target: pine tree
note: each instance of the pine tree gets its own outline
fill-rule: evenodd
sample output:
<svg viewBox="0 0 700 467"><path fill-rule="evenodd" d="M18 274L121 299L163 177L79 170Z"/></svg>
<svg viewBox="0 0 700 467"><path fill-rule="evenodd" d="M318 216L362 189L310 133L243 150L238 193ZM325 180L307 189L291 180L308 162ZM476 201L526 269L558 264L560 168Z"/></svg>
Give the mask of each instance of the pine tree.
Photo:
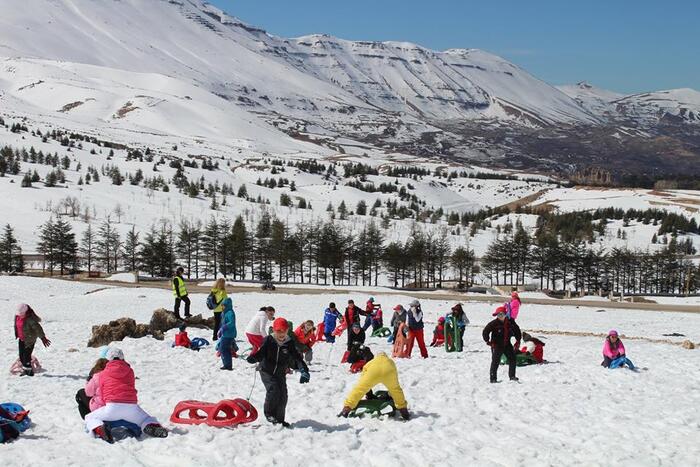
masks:
<svg viewBox="0 0 700 467"><path fill-rule="evenodd" d="M122 248L122 255L125 261L127 269L130 271L138 271L139 255L139 233L135 231L135 226L132 226L132 230L128 231Z"/></svg>
<svg viewBox="0 0 700 467"><path fill-rule="evenodd" d="M347 218L347 208L344 200L342 200L338 208L338 212L340 220L346 220Z"/></svg>
<svg viewBox="0 0 700 467"><path fill-rule="evenodd" d="M365 216L367 213L367 205L365 201L364 200L360 200L357 205L356 207L356 211L357 215Z"/></svg>
<svg viewBox="0 0 700 467"><path fill-rule="evenodd" d="M9 223L7 224L4 229L2 237L0 237L0 271L9 273L16 272L24 272L24 264L22 255L22 251L16 238L13 230Z"/></svg>
<svg viewBox="0 0 700 467"><path fill-rule="evenodd" d="M118 231L112 225L111 217L107 216L105 220L101 225L98 231L98 235L95 248L96 258L102 265L104 269L107 273L111 273L117 269L118 265L120 249L120 237Z"/></svg>
<svg viewBox="0 0 700 467"><path fill-rule="evenodd" d="M239 188L237 192L237 197L240 198L247 199L248 195L246 185L244 184L242 184Z"/></svg>
<svg viewBox="0 0 700 467"><path fill-rule="evenodd" d="M83 259L83 262L86 266L89 274L92 270L93 260L94 256L95 242L95 237L92 228L91 224L88 224L87 229L83 233L81 240L80 249L80 253Z"/></svg>

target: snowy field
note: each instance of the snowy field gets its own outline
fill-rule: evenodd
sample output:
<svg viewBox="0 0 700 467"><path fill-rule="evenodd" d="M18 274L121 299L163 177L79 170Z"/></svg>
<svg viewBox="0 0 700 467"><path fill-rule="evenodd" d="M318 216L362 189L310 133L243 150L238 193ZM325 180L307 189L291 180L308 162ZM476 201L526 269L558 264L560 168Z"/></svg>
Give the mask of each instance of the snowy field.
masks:
<svg viewBox="0 0 700 467"><path fill-rule="evenodd" d="M113 288L96 291L98 286L42 279L0 277L0 347L3 357L0 399L19 403L30 409L34 426L13 443L0 446L2 466L48 465L155 466L226 465L326 465L415 466L438 465L518 466L568 465L605 466L700 466L700 424L694 411L700 404L700 351L663 343L624 339L631 361L646 369L638 373L600 368L602 338L543 334L545 356L552 364L517 369L521 384L507 382L506 367L499 370L500 384L488 384L489 352L480 337L482 326L491 319L491 305L467 302L465 309L471 321L465 337L465 353L447 355L443 349L429 349L430 359L415 358L396 362L413 417L410 421L336 418L345 396L359 377L340 364L345 335L337 345L316 344L310 385L299 385L297 373L289 377L288 421L294 424L292 430L274 427L262 420L233 429L171 425L168 420L177 401L188 399L209 401L248 396L253 380L253 368L243 360L234 361L234 372L222 372L212 349L198 352L169 348L175 332L170 332L164 343L150 337L118 343L137 374L140 404L173 431L167 439L126 440L113 446L87 436L73 399L99 352L85 346L93 326L125 315L147 323L154 308L171 307L171 294L166 290ZM663 339L663 334L678 332L686 336L669 339L700 341L700 314L665 313L531 305L524 303L518 320L523 330L534 329L604 333L614 327L624 335ZM307 318L319 322L324 308L331 299L340 306L350 297L363 304L367 297L360 291L353 296L337 295L240 294L233 297L240 335L255 309L270 304L296 325ZM32 378L8 376L7 370L18 354L11 326L16 304L27 301L35 308L53 345L45 350L39 343L35 354L47 371ZM438 315L449 311L449 302L425 299L427 341ZM264 390L258 378L250 401L262 412ZM374 295L388 310L398 301L406 304L411 297L384 296ZM368 338L373 351L390 350L384 339ZM193 295L193 312L205 311L203 295ZM208 331L190 329L190 336L210 337Z"/></svg>

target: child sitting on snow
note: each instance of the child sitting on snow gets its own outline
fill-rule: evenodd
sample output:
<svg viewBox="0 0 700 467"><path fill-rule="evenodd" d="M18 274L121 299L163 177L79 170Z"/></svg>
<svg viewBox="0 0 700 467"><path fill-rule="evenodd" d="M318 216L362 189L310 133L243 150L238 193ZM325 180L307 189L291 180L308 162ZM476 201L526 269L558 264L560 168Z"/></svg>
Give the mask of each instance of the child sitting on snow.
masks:
<svg viewBox="0 0 700 467"><path fill-rule="evenodd" d="M290 368L299 370L301 375L300 384L308 383L310 379L308 368L296 348L293 340L288 334L289 324L284 318L277 318L273 323L273 334L265 338L259 350L246 359L251 364L260 363L259 368L261 379L266 389L266 395L264 405L264 414L269 423L280 424L285 427L289 427L289 423L285 421L287 398L287 387L286 378L287 372Z"/></svg>
<svg viewBox="0 0 700 467"><path fill-rule="evenodd" d="M78 409L82 419L84 419L87 414L105 405L103 400L99 383L99 373L104 370L108 362L107 358L99 358L91 369L84 389L79 390L76 395L76 401L78 404Z"/></svg>
<svg viewBox="0 0 700 467"><path fill-rule="evenodd" d="M434 329L433 334L433 339L430 345L432 347L437 347L443 345L445 340L444 334L445 322L445 317L441 317L438 319L438 323Z"/></svg>
<svg viewBox="0 0 700 467"><path fill-rule="evenodd" d="M182 324L179 328L179 333L175 337L175 347L180 346L187 348L191 348L191 342L186 331L186 325Z"/></svg>
<svg viewBox="0 0 700 467"><path fill-rule="evenodd" d="M545 343L538 339L523 331L522 336L523 341L523 345L520 349L516 349L520 352L530 356L538 363L544 363L543 354L543 350Z"/></svg>
<svg viewBox="0 0 700 467"><path fill-rule="evenodd" d="M99 381L96 385L101 394L105 405L86 415L85 420L87 429L96 436L110 443L115 442L109 429L103 422L108 421L124 420L136 424L149 436L163 438L168 437L168 431L138 405L137 392L135 385L135 375L128 363L124 361L123 352L117 348L110 348L105 356L108 361L104 369L99 373Z"/></svg>
<svg viewBox="0 0 700 467"><path fill-rule="evenodd" d="M603 355L604 359L601 365L611 369L622 367L627 364L630 369L635 370L635 367L632 363L626 356L625 348L622 342L619 338L617 330L610 330L609 333L604 342L603 351Z"/></svg>

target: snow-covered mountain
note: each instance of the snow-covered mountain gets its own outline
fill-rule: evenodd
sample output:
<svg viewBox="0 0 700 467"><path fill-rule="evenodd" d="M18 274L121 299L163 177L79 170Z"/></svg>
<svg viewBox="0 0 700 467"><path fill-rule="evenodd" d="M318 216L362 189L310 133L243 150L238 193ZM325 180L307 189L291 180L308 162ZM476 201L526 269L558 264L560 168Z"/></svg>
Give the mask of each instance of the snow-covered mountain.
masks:
<svg viewBox="0 0 700 467"><path fill-rule="evenodd" d="M617 146L647 148L642 140L632 145L618 139L671 136L678 154L694 153L683 128L680 137L667 127L699 123L698 93L688 89L629 96L610 93L585 84L555 88L500 57L475 49L459 49L437 52L410 43L346 41L322 34L290 39L273 36L200 0L36 0L27 2L0 0L0 115L103 136L111 140L165 148L173 144L190 144L205 153L226 151L315 155L399 153L510 167L570 172L598 160L609 160L623 167L633 166ZM675 165L656 149L651 154L641 154L652 168ZM637 132L617 131L617 126L644 128ZM579 145L583 133L591 144ZM615 137L613 145L600 135ZM656 127L665 126L662 135Z"/></svg>

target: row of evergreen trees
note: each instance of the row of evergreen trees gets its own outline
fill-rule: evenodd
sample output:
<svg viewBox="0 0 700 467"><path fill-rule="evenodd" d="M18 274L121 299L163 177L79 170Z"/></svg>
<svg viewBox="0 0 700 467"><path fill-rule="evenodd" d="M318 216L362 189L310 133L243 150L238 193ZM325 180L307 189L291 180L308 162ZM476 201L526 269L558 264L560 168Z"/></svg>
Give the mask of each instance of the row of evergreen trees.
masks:
<svg viewBox="0 0 700 467"><path fill-rule="evenodd" d="M692 261L684 258L687 252L688 244L679 243L674 236L664 248L654 252L624 248L613 248L607 251L587 245L579 240L566 241L551 233L544 233L532 239L520 225L511 235L505 235L491 243L481 262L481 271L493 285L502 284L524 284L528 278L538 280L541 289L561 289L572 288L576 291L600 291L630 294L638 293L655 294L695 293L700 289L700 266L696 267Z"/></svg>

